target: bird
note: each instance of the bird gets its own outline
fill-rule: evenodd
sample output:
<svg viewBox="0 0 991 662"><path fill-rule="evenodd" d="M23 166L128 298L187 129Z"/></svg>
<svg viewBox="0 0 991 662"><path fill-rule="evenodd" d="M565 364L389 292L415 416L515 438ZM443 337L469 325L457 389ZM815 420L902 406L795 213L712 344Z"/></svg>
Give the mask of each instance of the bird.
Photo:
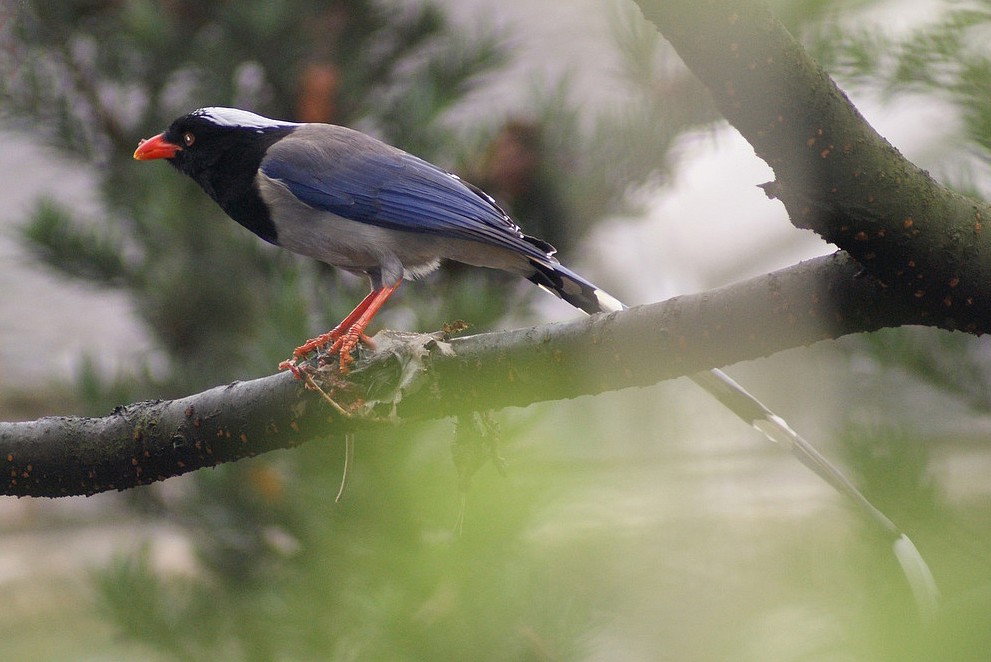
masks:
<svg viewBox="0 0 991 662"><path fill-rule="evenodd" d="M497 269L524 277L587 313L610 312L625 309L624 304L560 263L551 244L525 234L491 196L446 170L356 130L334 125L273 120L241 109L206 106L178 118L163 132L141 142L133 154L137 160L164 159L195 181L233 219L265 241L370 279L371 291L335 329L304 342L281 367L297 371L296 362L315 350L329 344L328 353L338 353L341 370L346 371L356 344L370 341L364 332L373 317L404 279L414 279L434 271L443 259Z"/></svg>
<svg viewBox="0 0 991 662"><path fill-rule="evenodd" d="M299 361L324 346L330 355L337 354L341 372L346 372L357 344L371 342L364 332L374 316L405 279L414 279L434 271L443 259L505 271L527 279L588 314L620 312L628 307L596 285L560 263L551 244L525 234L491 196L446 170L370 136L346 127L320 123L300 123L267 118L249 111L224 107L204 107L177 118L162 132L140 142L133 155L136 160L163 159L196 182L234 220L267 242L370 279L371 291L336 327L301 344L281 366L300 378ZM714 369L690 376L693 381L770 440L787 449L836 490L850 499L893 541L893 549L920 604L931 610L938 594L931 573L911 540L857 490L846 477L788 424L720 369Z"/></svg>

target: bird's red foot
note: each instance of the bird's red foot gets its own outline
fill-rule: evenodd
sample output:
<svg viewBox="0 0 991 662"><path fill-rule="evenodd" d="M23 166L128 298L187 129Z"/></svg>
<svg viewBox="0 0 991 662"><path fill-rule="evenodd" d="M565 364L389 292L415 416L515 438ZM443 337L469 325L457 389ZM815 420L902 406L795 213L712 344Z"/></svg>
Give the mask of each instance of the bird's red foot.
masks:
<svg viewBox="0 0 991 662"><path fill-rule="evenodd" d="M278 368L281 371L289 369L296 380L301 380L303 377L302 369L296 365L296 358L290 358L279 363Z"/></svg>
<svg viewBox="0 0 991 662"><path fill-rule="evenodd" d="M330 342L325 353L329 355L337 354L341 372L346 375L350 365L354 360L351 353L356 346L361 343L374 350L375 342L361 330L354 326L344 332L337 328L308 340L302 345L294 349L292 357L281 362L278 366L279 370L290 370L296 379L302 379L302 372L306 367L297 365L298 361L314 351L318 351Z"/></svg>
<svg viewBox="0 0 991 662"><path fill-rule="evenodd" d="M313 352L330 343L327 354L338 354L340 371L346 375L349 364L353 362L351 352L360 342L374 348L374 343L363 332L375 314L390 295L399 287L401 280L396 280L392 285L373 289L340 324L330 331L309 340L294 350L291 358L279 364L280 370L290 369L297 379L301 379L301 371L305 368L297 365L298 361Z"/></svg>
<svg viewBox="0 0 991 662"><path fill-rule="evenodd" d="M297 360L304 357L311 352L318 350L329 343L335 342L344 334L338 326L333 329L310 339L294 349L292 354L292 358Z"/></svg>
<svg viewBox="0 0 991 662"><path fill-rule="evenodd" d="M348 372L349 366L355 359L350 355L353 350L359 343L364 344L371 349L375 348L375 342L358 328L353 327L336 339L328 348L327 353L332 355L336 353L339 358L339 364L341 372L345 374Z"/></svg>

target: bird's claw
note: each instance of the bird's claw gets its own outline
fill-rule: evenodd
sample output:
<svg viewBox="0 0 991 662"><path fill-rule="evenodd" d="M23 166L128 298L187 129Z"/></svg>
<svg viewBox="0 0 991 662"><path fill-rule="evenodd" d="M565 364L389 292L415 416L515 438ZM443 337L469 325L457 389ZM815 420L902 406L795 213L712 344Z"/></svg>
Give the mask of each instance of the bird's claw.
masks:
<svg viewBox="0 0 991 662"><path fill-rule="evenodd" d="M287 370L291 371L295 379L299 380L303 379L303 370L305 369L296 365L296 357L281 361L277 367L279 371Z"/></svg>
<svg viewBox="0 0 991 662"><path fill-rule="evenodd" d="M308 340L300 346L293 350L293 359L299 359L304 357L311 352L339 339L344 334L337 328L328 332L317 336Z"/></svg>
<svg viewBox="0 0 991 662"><path fill-rule="evenodd" d="M339 358L339 363L340 369L343 374L347 374L350 364L353 363L354 359L351 353L358 344L364 344L373 350L375 346L375 342L361 330L353 327L336 339L330 346L327 351L328 354L337 354Z"/></svg>
<svg viewBox="0 0 991 662"><path fill-rule="evenodd" d="M326 354L332 355L337 353L339 361L339 367L342 374L348 374L350 364L355 360L350 354L359 343L374 349L375 342L360 329L353 327L345 332L342 332L337 328L308 340L302 345L294 349L292 356L278 365L279 370L290 370L296 380L303 379L303 373L306 369L306 365L298 365L298 361L305 358L310 352L316 351L330 343L326 350Z"/></svg>

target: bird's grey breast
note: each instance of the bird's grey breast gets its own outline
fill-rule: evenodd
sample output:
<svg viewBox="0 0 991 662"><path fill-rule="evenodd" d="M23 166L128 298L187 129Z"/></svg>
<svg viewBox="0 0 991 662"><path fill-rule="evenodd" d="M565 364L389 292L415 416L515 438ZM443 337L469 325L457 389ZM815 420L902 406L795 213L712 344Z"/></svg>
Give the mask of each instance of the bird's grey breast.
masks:
<svg viewBox="0 0 991 662"><path fill-rule="evenodd" d="M476 222L473 218L451 221L451 197L458 213L475 214L474 207L461 208L459 195L473 201L476 194L460 184L460 180L375 139L347 128L327 125L303 125L292 134L271 147L257 175L258 187L271 212L281 246L352 271L382 271L382 278L415 277L434 270L441 258L520 273L528 272L527 257L547 257L513 234L516 226L492 228L477 220L478 232L470 232ZM430 209L435 209L443 218L430 217ZM410 205L409 216L404 215L403 206Z"/></svg>
<svg viewBox="0 0 991 662"><path fill-rule="evenodd" d="M278 244L289 250L353 272L371 273L380 272L383 281L392 282L402 277L413 277L428 273L438 266L439 260L430 237L397 231L354 220L306 205L291 193L283 183L258 172L256 181L261 197L269 208L278 234Z"/></svg>

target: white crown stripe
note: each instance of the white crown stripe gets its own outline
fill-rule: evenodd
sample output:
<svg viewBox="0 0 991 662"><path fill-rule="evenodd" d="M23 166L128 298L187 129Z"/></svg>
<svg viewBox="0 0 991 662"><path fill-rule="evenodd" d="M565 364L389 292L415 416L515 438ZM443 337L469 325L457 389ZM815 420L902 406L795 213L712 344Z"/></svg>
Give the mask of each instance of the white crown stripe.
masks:
<svg viewBox="0 0 991 662"><path fill-rule="evenodd" d="M296 123L271 119L243 110L224 107L207 107L194 111L191 115L202 117L219 126L234 128L259 129L266 129L299 125Z"/></svg>

